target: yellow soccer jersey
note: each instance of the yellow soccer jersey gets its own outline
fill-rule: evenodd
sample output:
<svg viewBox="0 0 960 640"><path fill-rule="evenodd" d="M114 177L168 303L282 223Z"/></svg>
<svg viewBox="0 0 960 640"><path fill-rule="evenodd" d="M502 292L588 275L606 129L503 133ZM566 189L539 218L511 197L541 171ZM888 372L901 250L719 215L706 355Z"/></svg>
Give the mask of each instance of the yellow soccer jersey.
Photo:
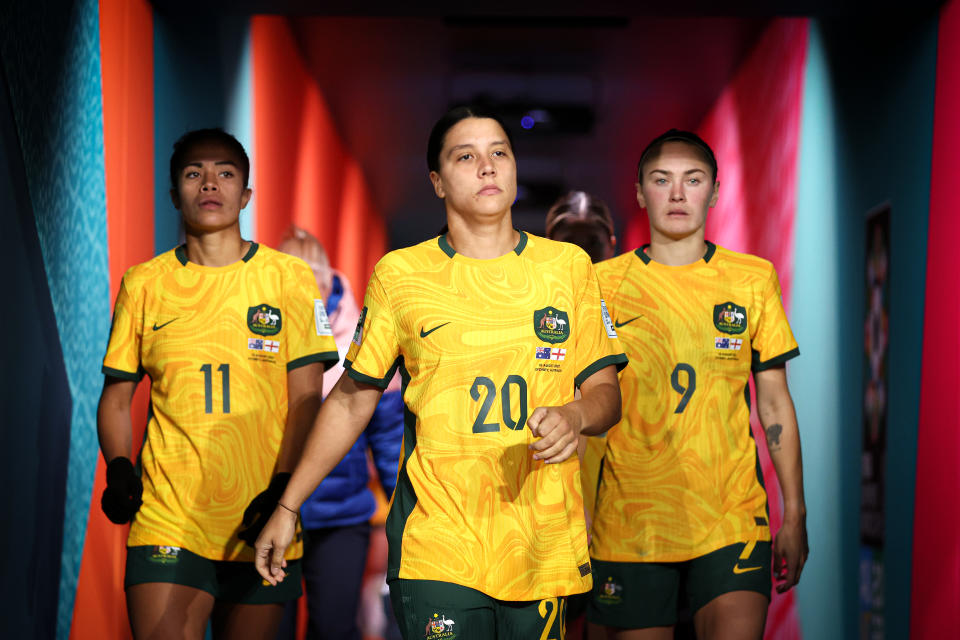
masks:
<svg viewBox="0 0 960 640"><path fill-rule="evenodd" d="M287 371L317 361L329 367L339 359L313 273L303 261L254 243L242 261L221 268L207 267L188 262L182 246L126 271L116 303L110 339L103 365L105 375L138 381L145 372L151 379L151 410L140 458L144 485L143 504L131 526L127 545L176 545L213 560L254 560L254 550L236 537L244 511L254 497L266 488L274 472L287 417ZM299 542L287 554L291 559L302 555Z"/></svg>
<svg viewBox="0 0 960 640"><path fill-rule="evenodd" d="M584 499L585 511L591 523L593 521L600 469L606 447L606 433L599 436L588 437L581 463L581 483Z"/></svg>
<svg viewBox="0 0 960 640"><path fill-rule="evenodd" d="M595 372L609 365L623 366L626 361L602 302L591 260L577 247L522 233L514 251L492 260L471 259L456 253L443 236L387 255L375 267L346 366L351 378L385 388L397 366L401 370L406 419L398 482L386 524L389 541L388 578L441 580L473 588L499 599L525 601L582 592L592 587L577 457L552 465L533 460L529 446L534 440L525 420L536 407L560 405L574 400L575 388Z"/></svg>
<svg viewBox="0 0 960 640"><path fill-rule="evenodd" d="M620 375L624 419L609 432L592 531L591 558L619 562L675 562L698 557L738 541L770 540L767 505L755 443L749 426L748 383L749 373L784 363L799 353L782 306L778 280L772 264L762 258L733 252L708 243L704 258L690 265L671 267L654 262L640 249L596 265L599 280L621 341L631 361Z"/></svg>

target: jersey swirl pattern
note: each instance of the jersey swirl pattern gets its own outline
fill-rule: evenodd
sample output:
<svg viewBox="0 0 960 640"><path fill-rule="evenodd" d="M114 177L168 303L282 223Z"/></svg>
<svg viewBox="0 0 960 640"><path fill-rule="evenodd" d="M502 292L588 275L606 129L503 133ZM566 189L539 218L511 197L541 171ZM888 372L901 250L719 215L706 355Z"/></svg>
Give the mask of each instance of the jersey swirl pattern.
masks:
<svg viewBox="0 0 960 640"><path fill-rule="evenodd" d="M766 497L749 419L748 380L750 373L783 363L799 353L783 309L776 272L768 261L708 244L705 258L690 265L672 267L655 263L641 249L597 264L598 279L630 363L620 374L624 419L609 432L592 529L591 558L613 562L675 562L695 558L735 542L770 539Z"/></svg>
<svg viewBox="0 0 960 640"><path fill-rule="evenodd" d="M407 417L398 480L387 522L389 542L388 578L441 580L467 586L502 600L532 600L587 591L591 583L577 456L552 466L532 459L533 436L525 421L536 407L561 405L573 400L576 387L601 368L626 362L612 329L605 329L597 280L588 256L575 246L521 233L516 250L493 260L474 260L456 253L442 237L388 254L379 262L369 284L357 337L347 356L348 375L359 381L385 387L397 365L401 371Z"/></svg>
<svg viewBox="0 0 960 640"><path fill-rule="evenodd" d="M331 366L339 357L324 316L317 318L314 301L321 298L310 268L300 260L254 243L242 261L216 269L188 262L182 246L126 271L115 306L113 325L103 367L105 375L137 381L145 374L151 378L151 410L140 460L144 485L143 505L132 523L127 545L177 545L209 559L253 561L253 549L235 537L245 508L268 484L273 475L287 419L287 371L315 361ZM289 559L301 556L299 541L288 553Z"/></svg>

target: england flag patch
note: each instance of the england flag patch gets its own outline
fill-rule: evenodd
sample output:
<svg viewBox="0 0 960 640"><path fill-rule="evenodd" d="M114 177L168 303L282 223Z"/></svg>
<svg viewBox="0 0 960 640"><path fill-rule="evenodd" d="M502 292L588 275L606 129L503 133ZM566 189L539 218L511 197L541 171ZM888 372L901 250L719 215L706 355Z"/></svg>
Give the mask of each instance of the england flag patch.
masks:
<svg viewBox="0 0 960 640"><path fill-rule="evenodd" d="M280 342L275 340L270 340L255 338L248 338L248 350L260 351L274 353L279 353Z"/></svg>
<svg viewBox="0 0 960 640"><path fill-rule="evenodd" d="M715 350L740 351L742 344L742 339L738 338L720 337L715 337Z"/></svg>

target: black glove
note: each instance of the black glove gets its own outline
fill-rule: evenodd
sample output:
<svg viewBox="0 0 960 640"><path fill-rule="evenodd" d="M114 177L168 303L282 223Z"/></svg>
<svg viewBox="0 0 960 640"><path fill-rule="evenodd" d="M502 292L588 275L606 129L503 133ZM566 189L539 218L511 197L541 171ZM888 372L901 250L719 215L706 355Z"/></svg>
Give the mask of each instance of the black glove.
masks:
<svg viewBox="0 0 960 640"><path fill-rule="evenodd" d="M276 508L277 504L285 489L291 476L290 472L282 472L273 477L268 488L256 496L244 512L242 522L242 527L237 536L253 548L257 538L268 520Z"/></svg>
<svg viewBox="0 0 960 640"><path fill-rule="evenodd" d="M143 486L141 480L137 475L131 462L128 458L120 456L115 458L108 464L106 473L107 485L101 497L101 508L108 518L115 524L124 524L130 521L142 505Z"/></svg>

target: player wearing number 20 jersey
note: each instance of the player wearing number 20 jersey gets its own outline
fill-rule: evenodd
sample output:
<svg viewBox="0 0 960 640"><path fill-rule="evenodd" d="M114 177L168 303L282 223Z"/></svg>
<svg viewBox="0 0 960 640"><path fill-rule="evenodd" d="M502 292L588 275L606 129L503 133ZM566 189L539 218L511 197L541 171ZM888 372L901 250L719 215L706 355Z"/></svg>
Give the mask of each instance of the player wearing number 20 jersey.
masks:
<svg viewBox="0 0 960 640"><path fill-rule="evenodd" d="M577 247L522 233L515 250L498 258L479 260L457 254L443 236L387 255L378 264L368 286L364 308L345 364L350 377L385 388L396 367L400 367L407 418L397 484L386 525L390 544L388 579L432 580L463 585L501 600L528 601L583 592L592 585L576 456L555 465L533 460L528 445L535 440L525 420L537 406L558 406L573 401L575 387L603 367L627 363L602 302L590 258Z"/></svg>
<svg viewBox="0 0 960 640"><path fill-rule="evenodd" d="M141 457L144 484L143 503L132 524L127 546L156 545L180 546L207 559L253 561L254 550L235 536L245 509L272 478L287 420L287 371L318 361L330 366L339 359L313 274L303 261L254 243L242 260L224 267L206 267L188 261L183 246L129 269L122 280L103 369L107 376L138 381L144 373L151 378L151 409ZM300 557L301 544L291 545L287 558Z"/></svg>
<svg viewBox="0 0 960 640"><path fill-rule="evenodd" d="M751 373L782 364L799 353L782 305L778 280L772 264L760 258L730 251L707 242L704 258L686 266L666 266L650 259L642 248L596 265L601 288L630 362L620 378L624 401L622 421L609 432L592 532L591 558L611 562L678 562L696 558L736 542L770 540L766 496L749 421L748 379Z"/></svg>

